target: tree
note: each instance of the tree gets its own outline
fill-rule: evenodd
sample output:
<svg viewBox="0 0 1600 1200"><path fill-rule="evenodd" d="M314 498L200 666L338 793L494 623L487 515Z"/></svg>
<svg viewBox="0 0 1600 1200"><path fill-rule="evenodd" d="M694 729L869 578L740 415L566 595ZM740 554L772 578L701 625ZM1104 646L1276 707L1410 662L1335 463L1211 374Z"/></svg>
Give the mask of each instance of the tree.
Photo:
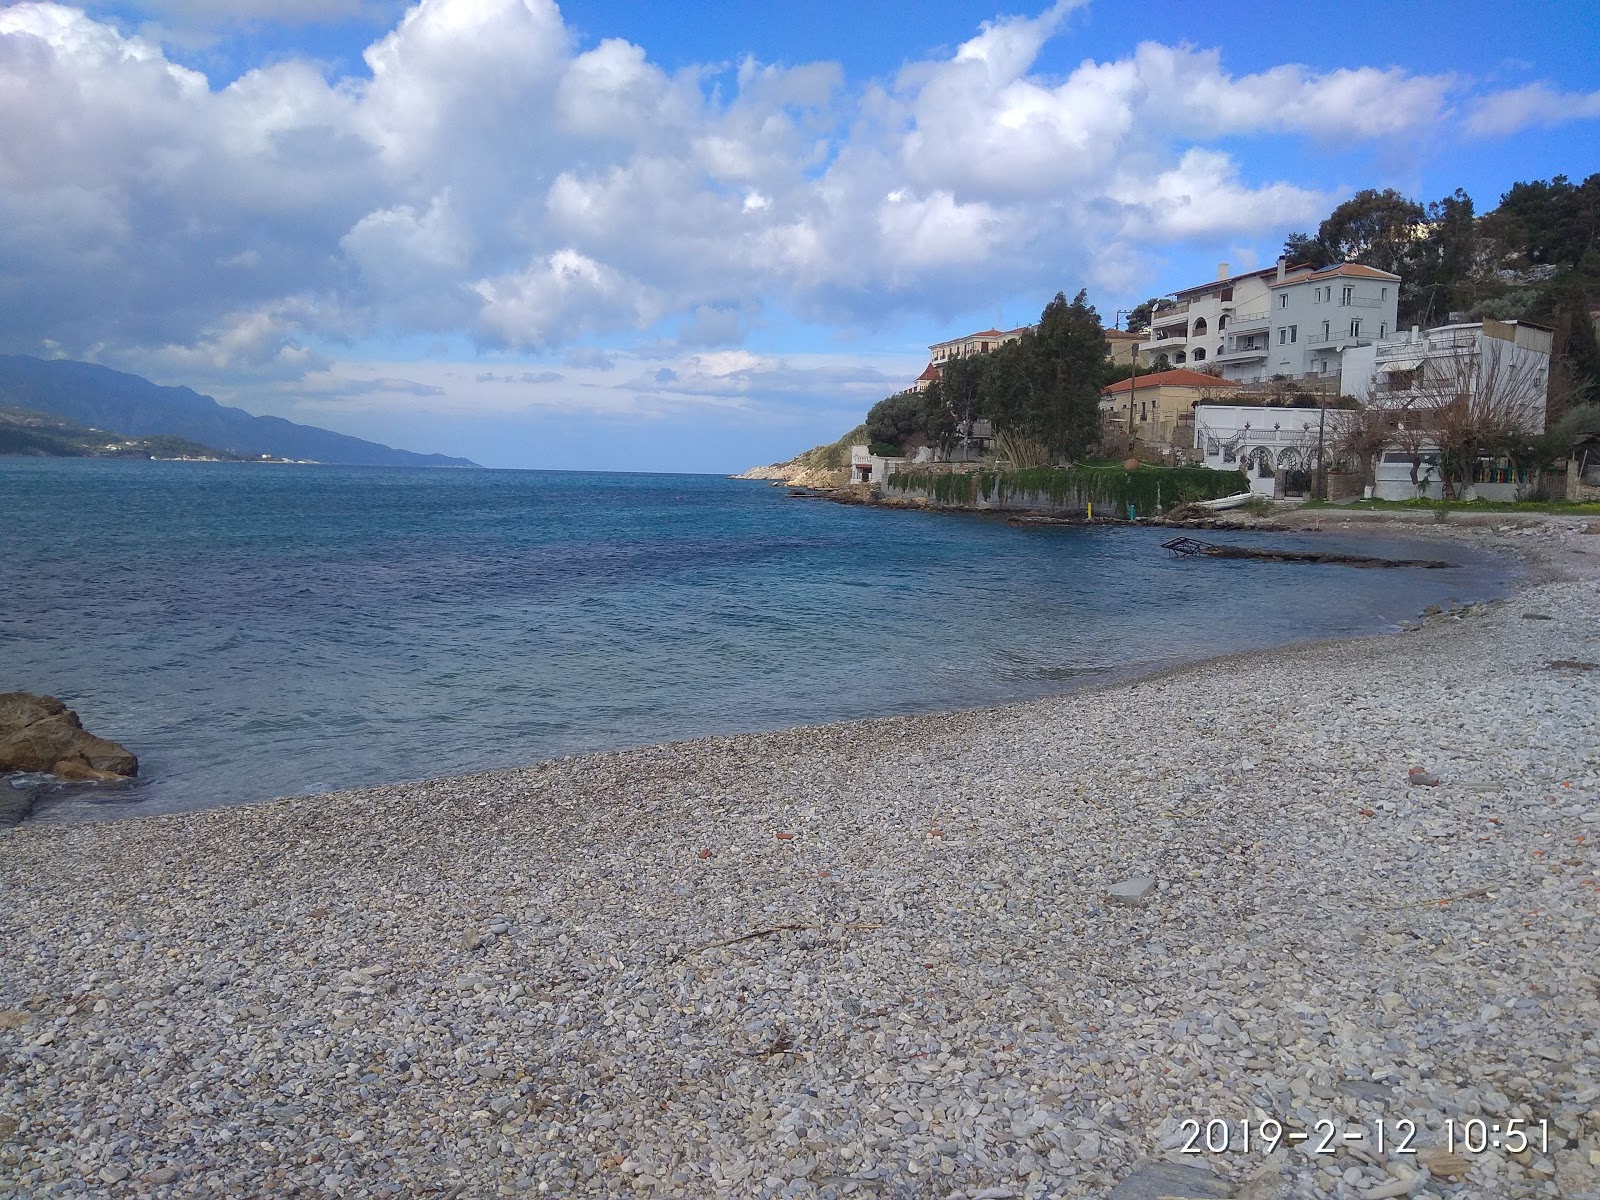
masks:
<svg viewBox="0 0 1600 1200"><path fill-rule="evenodd" d="M1540 292L1540 302L1534 307L1533 316L1553 329L1552 360L1552 383L1555 399L1550 408L1550 417L1555 418L1562 414L1561 396L1571 396L1571 402L1600 401L1600 347L1590 314L1590 296L1579 278L1571 274L1558 278Z"/></svg>
<svg viewBox="0 0 1600 1200"><path fill-rule="evenodd" d="M1328 251L1316 237L1302 232L1296 232L1289 235L1284 244L1282 254L1287 262L1307 265L1318 268L1328 265L1332 260Z"/></svg>
<svg viewBox="0 0 1600 1200"><path fill-rule="evenodd" d="M1472 278L1478 255L1478 229L1472 199L1460 188L1451 195L1427 205L1425 235L1413 239L1400 286L1400 323L1430 324L1446 318L1451 311L1468 309L1472 302Z"/></svg>
<svg viewBox="0 0 1600 1200"><path fill-rule="evenodd" d="M922 396L914 392L902 392L879 401L867 414L865 426L869 443L882 443L900 447L915 434L924 432L924 402Z"/></svg>
<svg viewBox="0 0 1600 1200"><path fill-rule="evenodd" d="M1477 346L1446 359L1427 362L1413 391L1414 403L1439 451L1444 498L1465 491L1481 458L1507 455L1533 438L1535 430L1543 427L1548 385L1543 372L1532 356L1513 356L1507 342L1483 337Z"/></svg>
<svg viewBox="0 0 1600 1200"><path fill-rule="evenodd" d="M1388 408L1369 406L1364 408L1328 411L1329 440L1336 458L1347 458L1358 465L1364 486L1376 486L1376 466L1382 454L1396 439L1396 430L1410 412L1406 406Z"/></svg>
<svg viewBox="0 0 1600 1200"><path fill-rule="evenodd" d="M1152 317L1162 303L1159 298L1153 297L1136 306L1128 313L1127 322L1127 331L1131 333L1139 333L1148 330Z"/></svg>
<svg viewBox="0 0 1600 1200"><path fill-rule="evenodd" d="M1034 334L1024 340L1032 385L1028 416L1019 432L1047 446L1057 457L1078 458L1099 438L1099 375L1109 348L1098 313L1087 301L1086 292L1080 290L1070 304L1061 292L1044 308Z"/></svg>
<svg viewBox="0 0 1600 1200"><path fill-rule="evenodd" d="M1332 263L1355 262L1404 276L1410 266L1418 231L1427 217L1423 207L1392 189L1365 189L1337 207L1319 226L1316 241Z"/></svg>
<svg viewBox="0 0 1600 1200"><path fill-rule="evenodd" d="M1498 208L1485 219L1485 231L1507 252L1521 255L1534 264L1579 266L1590 254L1600 253L1600 172L1574 186L1564 174L1547 181L1517 182L1502 197Z"/></svg>

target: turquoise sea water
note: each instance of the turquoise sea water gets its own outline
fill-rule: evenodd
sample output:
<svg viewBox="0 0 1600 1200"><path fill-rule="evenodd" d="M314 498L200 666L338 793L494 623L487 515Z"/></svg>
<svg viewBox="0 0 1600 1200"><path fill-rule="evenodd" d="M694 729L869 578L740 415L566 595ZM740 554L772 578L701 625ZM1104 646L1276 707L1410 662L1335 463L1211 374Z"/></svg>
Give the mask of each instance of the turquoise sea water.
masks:
<svg viewBox="0 0 1600 1200"><path fill-rule="evenodd" d="M88 729L124 743L141 757L143 781L133 789L63 792L40 806L36 820L190 809L512 765L557 755L696 736L1010 701L1236 650L1385 629L1432 603L1504 593L1510 569L1450 546L1465 570L1432 572L1169 559L1162 528L1014 529L993 518L919 514L796 500L765 484L698 476L0 459L0 689L56 694L79 711ZM1370 550L1374 542L1311 534L1251 543ZM1375 552L1440 558L1441 547L1393 540Z"/></svg>

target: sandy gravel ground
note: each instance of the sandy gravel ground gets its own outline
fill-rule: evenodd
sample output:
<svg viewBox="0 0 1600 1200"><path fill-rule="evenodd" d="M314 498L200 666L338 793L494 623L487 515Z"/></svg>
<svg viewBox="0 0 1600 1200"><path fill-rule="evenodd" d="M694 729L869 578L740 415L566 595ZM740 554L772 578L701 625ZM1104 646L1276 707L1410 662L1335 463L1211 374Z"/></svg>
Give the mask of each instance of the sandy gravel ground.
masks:
<svg viewBox="0 0 1600 1200"><path fill-rule="evenodd" d="M691 742L441 781L206 813L71 827L23 826L0 840L0 1196L231 1196L1133 1197L1600 1197L1600 864L1600 537L1552 525L1471 535L1531 556L1547 579L1507 603L1436 615L1413 633L1244 656L1116 688L1006 708ZM1477 1119L1498 1124L1501 1143L1476 1153ZM1267 1153L1275 1127L1308 1140Z"/></svg>

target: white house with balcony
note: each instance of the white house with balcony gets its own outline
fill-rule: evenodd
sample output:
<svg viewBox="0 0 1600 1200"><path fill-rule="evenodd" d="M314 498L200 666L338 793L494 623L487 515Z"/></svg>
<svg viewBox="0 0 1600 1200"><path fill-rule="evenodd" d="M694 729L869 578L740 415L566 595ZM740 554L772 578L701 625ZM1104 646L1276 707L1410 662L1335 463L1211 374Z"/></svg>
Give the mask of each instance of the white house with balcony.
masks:
<svg viewBox="0 0 1600 1200"><path fill-rule="evenodd" d="M1257 382L1275 377L1338 376L1345 349L1384 337L1395 331L1400 277L1358 264L1343 264L1317 270L1279 260L1274 267L1237 276L1227 275L1227 264L1220 264L1215 282L1173 293L1171 303L1153 315L1148 339L1139 347L1146 361L1165 353L1172 365L1212 365L1220 367L1223 378L1238 382Z"/></svg>
<svg viewBox="0 0 1600 1200"><path fill-rule="evenodd" d="M1278 267L1231 276L1228 263L1221 263L1215 281L1171 293L1171 298L1153 314L1145 340L1138 346L1142 364L1150 365L1163 353L1171 366L1198 366L1216 361L1226 344L1225 336L1240 313L1267 312L1267 281L1277 274Z"/></svg>
<svg viewBox="0 0 1600 1200"><path fill-rule="evenodd" d="M1545 429L1553 335L1548 328L1523 321L1486 321L1450 324L1423 331L1415 326L1405 333L1346 351L1341 376L1341 390L1366 405L1395 410L1401 431L1410 420L1421 434L1407 447L1393 445L1382 453L1375 472L1375 498L1391 500L1442 496L1439 452L1426 438L1430 411L1451 403L1492 406L1519 423L1528 434ZM1492 501L1521 499L1536 482L1509 462L1485 460L1475 465L1469 482L1472 494Z"/></svg>
<svg viewBox="0 0 1600 1200"><path fill-rule="evenodd" d="M1341 377L1345 353L1393 335L1396 330L1400 276L1359 264L1347 263L1303 273L1282 272L1269 287L1269 308L1264 325L1234 326L1237 342L1250 344L1247 352L1238 345L1224 356L1224 374L1243 380L1268 379L1275 375Z"/></svg>

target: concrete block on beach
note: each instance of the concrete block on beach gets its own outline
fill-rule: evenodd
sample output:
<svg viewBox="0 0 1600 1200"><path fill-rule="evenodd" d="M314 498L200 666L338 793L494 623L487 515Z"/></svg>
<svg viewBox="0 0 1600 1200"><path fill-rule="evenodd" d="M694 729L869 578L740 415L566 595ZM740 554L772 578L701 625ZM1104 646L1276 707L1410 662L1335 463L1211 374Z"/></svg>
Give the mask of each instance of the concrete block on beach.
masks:
<svg viewBox="0 0 1600 1200"><path fill-rule="evenodd" d="M1107 889L1106 898L1113 905L1136 907L1142 907L1154 890L1156 882L1153 877L1143 876L1128 879L1113 885Z"/></svg>

